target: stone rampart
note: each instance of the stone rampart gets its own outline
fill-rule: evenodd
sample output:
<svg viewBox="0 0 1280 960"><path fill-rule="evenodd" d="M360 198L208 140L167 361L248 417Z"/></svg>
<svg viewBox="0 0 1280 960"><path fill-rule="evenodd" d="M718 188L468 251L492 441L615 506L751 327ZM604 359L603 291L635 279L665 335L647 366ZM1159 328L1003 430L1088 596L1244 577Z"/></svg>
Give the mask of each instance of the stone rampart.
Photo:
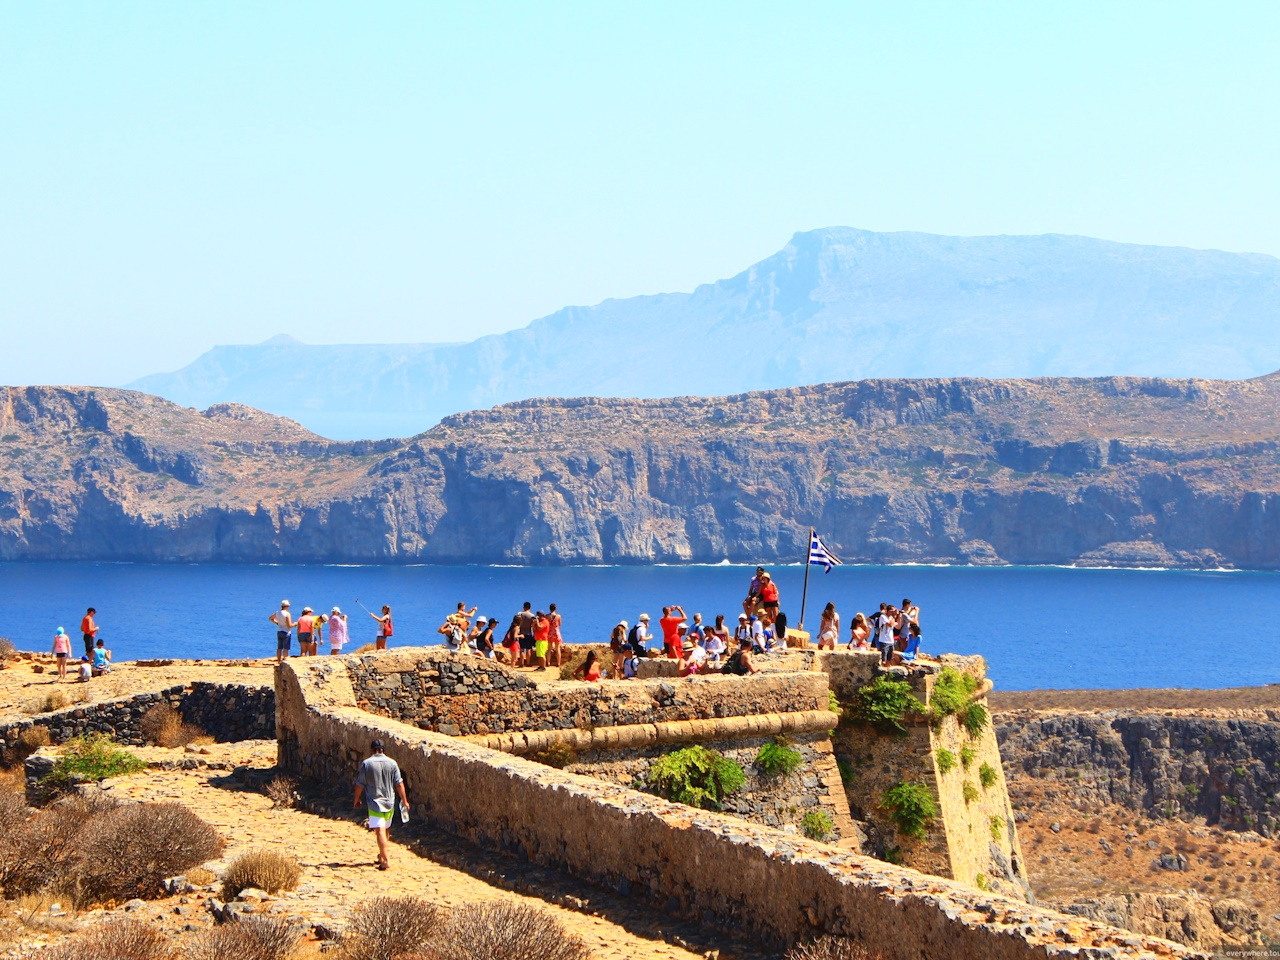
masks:
<svg viewBox="0 0 1280 960"><path fill-rule="evenodd" d="M198 725L218 742L231 742L248 739L269 739L274 737L275 694L273 687L201 682L186 686L181 685L111 700L76 705L10 723L0 728L0 747L10 758L22 732L37 727L47 729L50 743L59 744L78 736L95 733L106 735L120 743L138 745L144 742L139 723L148 710L162 702L181 712L184 720Z"/></svg>
<svg viewBox="0 0 1280 960"><path fill-rule="evenodd" d="M932 877L724 814L703 811L372 714L357 707L355 691L342 660L289 661L276 673L277 727L280 766L307 778L337 787L349 786L372 738L379 737L402 768L415 813L435 826L482 844L497 846L652 903L780 945L829 933L854 938L896 960L961 957L971 960L1043 960L1061 957L1203 957L1176 944L1069 917L948 880Z"/></svg>

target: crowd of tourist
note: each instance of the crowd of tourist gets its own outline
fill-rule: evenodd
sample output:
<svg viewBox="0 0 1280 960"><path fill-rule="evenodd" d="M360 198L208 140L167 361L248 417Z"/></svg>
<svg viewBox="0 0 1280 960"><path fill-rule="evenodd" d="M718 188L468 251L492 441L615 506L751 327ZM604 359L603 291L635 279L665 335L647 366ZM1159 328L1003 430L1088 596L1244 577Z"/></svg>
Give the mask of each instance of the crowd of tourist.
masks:
<svg viewBox="0 0 1280 960"><path fill-rule="evenodd" d="M78 680L84 682L98 676L111 672L112 651L106 647L103 639L97 636L99 630L95 619L97 610L90 606L81 621L81 629L85 653L78 661ZM71 653L71 640L64 627L60 626L56 629L52 647L57 667L58 682L65 682Z"/></svg>

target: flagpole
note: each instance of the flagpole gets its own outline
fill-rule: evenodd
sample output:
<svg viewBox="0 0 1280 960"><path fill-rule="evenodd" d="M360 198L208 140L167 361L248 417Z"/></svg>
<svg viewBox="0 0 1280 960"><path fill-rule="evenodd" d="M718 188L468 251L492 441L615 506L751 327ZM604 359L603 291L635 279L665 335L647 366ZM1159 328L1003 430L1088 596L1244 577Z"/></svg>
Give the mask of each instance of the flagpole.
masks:
<svg viewBox="0 0 1280 960"><path fill-rule="evenodd" d="M814 532L814 528L811 525L806 546L806 551L804 561L805 567L804 584L802 594L802 605L800 619L798 628L802 630L804 629L805 608L807 599L807 586L809 577L810 559Z"/></svg>

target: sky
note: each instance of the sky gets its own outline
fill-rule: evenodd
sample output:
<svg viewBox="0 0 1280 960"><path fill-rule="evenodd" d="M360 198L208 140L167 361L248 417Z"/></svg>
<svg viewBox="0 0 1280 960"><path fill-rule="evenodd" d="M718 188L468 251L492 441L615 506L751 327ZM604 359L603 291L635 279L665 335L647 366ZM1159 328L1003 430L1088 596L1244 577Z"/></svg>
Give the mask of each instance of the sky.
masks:
<svg viewBox="0 0 1280 960"><path fill-rule="evenodd" d="M1280 255L1280 4L1270 3L616 3L38 3L0 1L0 383L117 384L184 365L214 344L258 342L281 332L311 343L458 341L515 328L566 305L680 289L732 275L782 247L794 232L834 225L958 234L1059 233Z"/></svg>

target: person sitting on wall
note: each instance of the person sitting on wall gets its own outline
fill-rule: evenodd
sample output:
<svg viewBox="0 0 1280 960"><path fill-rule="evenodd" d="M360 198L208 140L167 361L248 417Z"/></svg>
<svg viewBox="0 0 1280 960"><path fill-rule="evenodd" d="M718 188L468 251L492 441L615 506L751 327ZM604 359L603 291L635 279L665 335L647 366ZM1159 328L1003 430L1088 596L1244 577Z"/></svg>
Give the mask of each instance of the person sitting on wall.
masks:
<svg viewBox="0 0 1280 960"><path fill-rule="evenodd" d="M749 636L739 640L739 648L726 662L722 672L728 674L743 676L756 673L758 669L752 661L752 640Z"/></svg>
<svg viewBox="0 0 1280 960"><path fill-rule="evenodd" d="M106 648L103 640L100 638L95 641L95 647L91 666L92 676L101 676L107 673L111 672L111 650Z"/></svg>
<svg viewBox="0 0 1280 960"><path fill-rule="evenodd" d="M763 567L757 567L755 574L750 582L748 594L743 603L743 613L749 616L755 613L756 609L759 604L764 582L765 571Z"/></svg>
<svg viewBox="0 0 1280 960"><path fill-rule="evenodd" d="M864 613L859 610L852 621L850 638L848 645L848 649L868 649L868 641L872 634L872 629Z"/></svg>
<svg viewBox="0 0 1280 960"><path fill-rule="evenodd" d="M596 652L593 650L588 652L587 657L583 664L574 671L574 678L588 682L599 682L602 676L601 666L598 660Z"/></svg>
<svg viewBox="0 0 1280 960"><path fill-rule="evenodd" d="M624 679L633 679L637 677L640 659L633 647L629 648L623 661L621 677Z"/></svg>

